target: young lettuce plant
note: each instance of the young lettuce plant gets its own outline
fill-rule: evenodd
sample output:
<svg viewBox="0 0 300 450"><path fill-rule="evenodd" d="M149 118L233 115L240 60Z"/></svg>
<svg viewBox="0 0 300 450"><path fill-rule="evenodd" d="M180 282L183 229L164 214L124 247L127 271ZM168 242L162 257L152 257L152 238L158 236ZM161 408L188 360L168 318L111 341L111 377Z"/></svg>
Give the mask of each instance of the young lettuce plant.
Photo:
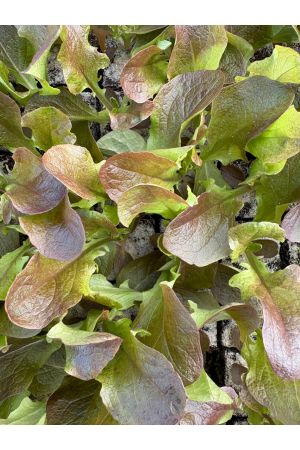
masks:
<svg viewBox="0 0 300 450"><path fill-rule="evenodd" d="M0 172L0 379L0 424L121 424L202 425L227 423L237 411L245 413L250 424L300 424L300 270L298 264L284 265L275 271L269 259L277 255L280 243L299 242L300 162L300 121L297 91L300 81L300 54L288 46L298 41L298 32L291 26L60 26L0 26L0 145L13 156ZM235 324L232 345L241 356L235 367L235 385L224 386L206 363L211 343L205 331L208 324L225 320ZM104 89L105 71L112 64L104 43L108 35L128 53L120 77L121 96ZM147 219L156 225L150 240L144 227L146 247L140 255L132 250L133 235ZM64 85L53 85L48 68L49 54L61 67ZM276 43L271 57L249 62L257 49ZM246 218L244 204L255 198L256 212ZM97 142L89 125L107 126ZM96 109L85 101L87 93L99 105Z"/></svg>

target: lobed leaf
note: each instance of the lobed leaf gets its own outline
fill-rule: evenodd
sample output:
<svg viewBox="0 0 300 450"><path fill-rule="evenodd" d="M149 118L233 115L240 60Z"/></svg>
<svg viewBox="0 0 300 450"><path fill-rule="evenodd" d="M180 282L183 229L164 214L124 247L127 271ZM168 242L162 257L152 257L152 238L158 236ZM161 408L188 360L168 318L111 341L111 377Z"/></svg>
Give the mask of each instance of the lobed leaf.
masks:
<svg viewBox="0 0 300 450"><path fill-rule="evenodd" d="M72 26L62 26L61 32L60 36L62 40L62 44L58 56L58 60L62 65L64 75L69 91L74 95L81 93L85 88L89 87L94 90L98 91L98 69L104 69L109 63L109 58L104 54L98 52L96 48L90 45L88 41L89 26L74 25Z"/></svg>
<svg viewBox="0 0 300 450"><path fill-rule="evenodd" d="M25 114L22 118L22 126L30 128L32 131L32 136L35 146L42 150L46 151L51 147L60 144L74 144L76 140L76 136L70 132L72 126L71 122L67 116L59 110L53 107L41 107Z"/></svg>
<svg viewBox="0 0 300 450"><path fill-rule="evenodd" d="M300 205L296 203L296 205L292 207L284 217L284 218L281 225L285 232L286 238L293 242L300 242Z"/></svg>

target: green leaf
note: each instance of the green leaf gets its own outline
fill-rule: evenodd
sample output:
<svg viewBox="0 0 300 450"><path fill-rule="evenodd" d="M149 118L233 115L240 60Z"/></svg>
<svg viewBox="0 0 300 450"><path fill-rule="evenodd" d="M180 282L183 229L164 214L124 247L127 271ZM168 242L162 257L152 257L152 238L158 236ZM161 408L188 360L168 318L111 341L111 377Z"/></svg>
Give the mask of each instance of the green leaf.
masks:
<svg viewBox="0 0 300 450"><path fill-rule="evenodd" d="M57 145L48 150L43 156L42 160L44 165L48 172L71 190L81 197L88 200L97 199L103 199L104 192L99 180L98 171L98 167L94 162L89 152L86 148L75 145L67 144L62 145Z"/></svg>
<svg viewBox="0 0 300 450"><path fill-rule="evenodd" d="M115 111L110 111L109 114L111 121L110 125L112 130L117 130L123 131L134 127L148 118L152 113L154 109L154 103L149 100L143 103L137 103L133 101L128 102L127 100L124 104Z"/></svg>
<svg viewBox="0 0 300 450"><path fill-rule="evenodd" d="M256 75L260 75L265 76L271 79L279 81L283 83L300 83L300 56L298 52L290 48L276 45L271 56L259 61L255 61L248 66L248 71L251 76Z"/></svg>
<svg viewBox="0 0 300 450"><path fill-rule="evenodd" d="M106 241L95 241L87 245L81 255L76 259L70 262L63 262L47 258L37 253L32 257L26 267L16 278L7 295L5 304L7 313L11 321L17 325L30 329L37 328L42 328L46 326L54 319L66 313L68 309L75 305L81 300L82 296L88 294L90 277L95 270L95 265L94 260L101 252L101 245Z"/></svg>
<svg viewBox="0 0 300 450"><path fill-rule="evenodd" d="M44 402L32 401L29 397L25 397L22 401L18 408L11 412L7 419L0 419L0 425L30 425L43 424L45 419L46 406Z"/></svg>
<svg viewBox="0 0 300 450"><path fill-rule="evenodd" d="M86 148L90 153L95 163L98 163L104 159L103 155L97 144L96 140L94 138L89 125L88 121L77 121L72 124L72 131L76 137L76 145L82 147Z"/></svg>
<svg viewBox="0 0 300 450"><path fill-rule="evenodd" d="M12 171L7 177L8 184L6 187L6 194L10 199L17 210L25 214L38 214L49 211L60 203L66 194L66 190L65 186L55 179L44 167L41 159L34 155L27 148L18 148L14 154L15 165Z"/></svg>
<svg viewBox="0 0 300 450"><path fill-rule="evenodd" d="M157 249L155 251L148 254L135 259L131 261L123 267L119 273L118 273L116 281L118 286L122 285L126 280L130 288L140 292L145 291L152 288L155 282L159 276L159 269L163 266L166 261L165 256L161 254Z"/></svg>
<svg viewBox="0 0 300 450"><path fill-rule="evenodd" d="M88 293L88 298L96 302L108 307L122 310L126 310L135 304L135 302L141 302L143 299L143 293L134 290L128 287L129 286L125 283L118 287L114 286L110 282L106 280L105 276L98 274L92 276L90 282L90 289Z"/></svg>
<svg viewBox="0 0 300 450"><path fill-rule="evenodd" d="M96 378L107 364L111 361L119 349L122 341L120 338L108 333L89 332L77 329L66 325L61 322L50 329L46 337L52 339L58 339L65 345L66 353L66 360L65 371L74 377L84 380L88 380Z"/></svg>
<svg viewBox="0 0 300 450"><path fill-rule="evenodd" d="M182 416L186 400L182 383L169 361L159 352L141 343L130 330L128 318L117 322L107 323L107 331L120 336L123 340L120 350L112 362L106 367L98 378L102 385L100 394L103 401L108 410L117 421L122 424L148 425L155 424L166 425L176 424Z"/></svg>
<svg viewBox="0 0 300 450"><path fill-rule="evenodd" d="M274 223L268 222L249 222L237 225L229 230L229 244L232 251L230 256L233 262L237 262L240 256L246 251L253 241L263 238L269 238L274 239L280 242L283 242L285 238L284 230Z"/></svg>
<svg viewBox="0 0 300 450"><path fill-rule="evenodd" d="M49 357L57 348L57 344L48 344L43 338L38 340L31 340L25 341L22 345L10 346L9 351L4 354L0 354L0 376L1 380L0 389L0 401L7 398L21 393L28 388L33 378Z"/></svg>
<svg viewBox="0 0 300 450"><path fill-rule="evenodd" d="M260 221L261 220L275 222L279 223L283 213L288 207L289 203L297 201L300 199L300 181L298 175L300 168L300 155L298 154L288 159L282 171L278 174L269 176L265 175L261 176L260 179L255 182L255 187L258 206L255 220Z"/></svg>
<svg viewBox="0 0 300 450"><path fill-rule="evenodd" d="M26 146L25 147L33 148L32 141L26 137L23 133L21 125L21 116L19 108L17 104L11 98L4 94L0 92L0 145L7 147L13 150L18 147Z"/></svg>
<svg viewBox="0 0 300 450"><path fill-rule="evenodd" d="M90 45L88 40L89 30L90 26L73 25L75 26L62 26L60 37L61 37L62 43L57 59L62 65L65 79L69 90L72 94L76 95L82 92L85 88L89 87L97 94L100 89L98 86L98 70L106 68L109 64L109 59L107 55L102 53L99 53L96 48Z"/></svg>
<svg viewBox="0 0 300 450"><path fill-rule="evenodd" d="M271 125L262 133L257 137L249 142L246 149L258 159L253 162L250 169L250 177L248 177L247 182L248 182L263 173L270 174L275 174L282 170L287 159L299 153L300 149L300 113L292 106L291 106Z"/></svg>
<svg viewBox="0 0 300 450"><path fill-rule="evenodd" d="M40 329L28 329L19 327L15 325L11 322L10 321L5 311L5 310L4 306L0 308L0 334L7 336L5 337L20 338L27 338L35 336L40 333Z"/></svg>
<svg viewBox="0 0 300 450"><path fill-rule="evenodd" d="M110 157L100 169L100 180L106 192L112 200L118 202L123 193L134 186L142 184L150 184L162 187L171 190L173 186L178 180L178 167L176 163L162 157L154 155L148 152L136 152L132 153L124 153Z"/></svg>
<svg viewBox="0 0 300 450"><path fill-rule="evenodd" d="M62 345L60 348L50 355L49 359L46 362L39 370L33 379L29 387L30 393L36 398L40 400L48 397L54 393L61 385L63 381L66 376L66 372L64 371L65 361L65 350Z"/></svg>
<svg viewBox="0 0 300 450"><path fill-rule="evenodd" d="M17 28L19 36L25 38L32 44L35 53L29 65L23 73L31 75L38 79L42 85L43 91L43 95L50 95L59 93L59 90L50 86L47 81L47 74L48 70L47 63L51 47L59 36L60 30L60 26L54 25L23 25Z"/></svg>
<svg viewBox="0 0 300 450"><path fill-rule="evenodd" d="M224 80L224 76L221 71L213 71L203 70L179 75L170 81L161 88L154 101L155 109L151 117L151 122L150 135L147 146L148 149L180 147L180 136L182 131L190 120L204 110L220 92L222 88Z"/></svg>
<svg viewBox="0 0 300 450"><path fill-rule="evenodd" d="M174 368L180 376L185 385L193 383L198 377L203 366L203 360L200 343L200 337L195 323L190 314L182 304L170 286L165 282L160 283L161 292L158 296L154 295L140 306L139 312L134 322L134 329L143 329L148 331L152 334L141 339L145 344L157 350L166 356L172 364Z"/></svg>
<svg viewBox="0 0 300 450"><path fill-rule="evenodd" d="M235 216L241 208L243 203L239 199L237 193L225 190L214 186L210 192L205 192L198 197L198 204L188 208L171 221L164 232L163 243L164 247L171 253L189 264L193 264L199 267L205 266L228 256L230 251L228 239L228 230L234 223Z"/></svg>
<svg viewBox="0 0 300 450"><path fill-rule="evenodd" d="M229 284L234 287L238 287L241 291L242 299L246 300L255 295L260 301L262 306L264 322L262 329L264 344L270 363L274 371L281 377L287 379L300 379L300 361L293 356L299 351L300 345L300 335L299 331L300 315L300 268L295 265L291 265L282 270L273 273L268 271L265 265L248 251L247 255L250 265L246 265L247 269L232 277Z"/></svg>
<svg viewBox="0 0 300 450"><path fill-rule="evenodd" d="M232 302L222 306L219 305L211 294L206 292L200 293L197 292L193 295L198 299L197 303L189 300L189 305L193 312L191 315L196 324L199 329L208 323L212 323L219 320L232 319L236 322L239 328L241 341L243 342L247 337L251 333L258 327L259 323L258 316L255 309L250 305L242 303L236 303ZM188 298L188 292L185 297Z"/></svg>
<svg viewBox="0 0 300 450"><path fill-rule="evenodd" d="M245 76L247 68L250 57L253 56L254 50L252 46L246 40L241 37L231 33L228 30L226 33L228 41L226 48L221 58L219 68L225 72L227 76L226 83L234 82L236 76Z"/></svg>
<svg viewBox="0 0 300 450"><path fill-rule="evenodd" d="M250 393L258 403L269 409L272 418L278 420L287 425L299 424L300 420L300 380L286 380L280 377L273 371L263 344L261 333L257 331L256 340L254 341L249 337L242 350L242 355L247 362L249 369L245 377L245 383Z"/></svg>
<svg viewBox="0 0 300 450"><path fill-rule="evenodd" d="M213 285L215 276L217 269L217 264L215 263L202 267L198 267L194 265L191 265L181 261L179 267L178 272L180 276L175 283L175 292L177 287L179 288L192 289L194 290L211 288Z"/></svg>
<svg viewBox="0 0 300 450"><path fill-rule="evenodd" d="M49 96L41 96L37 94L34 95L26 106L26 113L30 112L38 108L45 107L54 107L61 111L68 116L71 122L86 121L105 123L109 121L109 117L106 111L102 111L98 112L87 103L83 99L81 95L72 95L66 87L61 87L59 95Z"/></svg>
<svg viewBox="0 0 300 450"><path fill-rule="evenodd" d="M46 417L47 425L112 425L117 423L108 412L103 404L99 394L101 386L96 380L84 381L71 377L66 377L64 384L50 397L47 403Z"/></svg>
<svg viewBox="0 0 300 450"><path fill-rule="evenodd" d="M62 144L74 144L76 140L76 136L70 132L72 126L71 122L67 116L59 110L53 107L44 107L33 110L22 117L22 126L30 128L32 131L32 138L35 146L44 151L55 145Z"/></svg>
<svg viewBox="0 0 300 450"><path fill-rule="evenodd" d="M226 32L223 26L219 25L199 25L195 26L175 25L176 39L175 44L170 59L168 67L168 78L170 79L180 74L200 70L214 70L218 69L219 63L227 44L227 39Z"/></svg>
<svg viewBox="0 0 300 450"><path fill-rule="evenodd" d="M168 63L165 55L161 49L155 45L151 45L135 54L126 64L123 69L121 74L120 81L121 85L126 96L138 103L142 103L153 97L153 95L157 93L159 89L167 80L167 76L166 72Z"/></svg>
<svg viewBox="0 0 300 450"><path fill-rule="evenodd" d="M114 238L118 236L118 230L116 227L105 215L93 210L77 210L83 224L87 239L95 238L99 239L100 238Z"/></svg>
<svg viewBox="0 0 300 450"><path fill-rule="evenodd" d="M124 192L118 200L118 214L120 221L124 226L129 227L131 223L140 213L159 214L166 219L172 219L177 216L180 212L184 211L188 206L187 202L176 194L162 187L151 184L140 184L133 187Z"/></svg>
<svg viewBox="0 0 300 450"><path fill-rule="evenodd" d="M78 257L82 251L85 240L85 234L82 222L79 216L71 207L68 197L67 195L56 207L49 211L41 214L23 216L18 219L22 228L29 237L30 241L38 250L43 256L61 261L71 260Z"/></svg>
<svg viewBox="0 0 300 450"><path fill-rule="evenodd" d="M236 408L235 403L237 396L235 392L232 388L228 387L219 388L207 375L203 369L199 378L191 385L186 387L186 391L188 396L187 404L184 415L180 423L182 425L212 425L221 424L227 422L231 418L235 408Z"/></svg>
<svg viewBox="0 0 300 450"><path fill-rule="evenodd" d="M116 153L133 152L137 151L138 152L142 151L146 149L146 144L144 138L137 132L133 130L116 130L108 133L101 137L97 142L98 147L107 155L110 156Z"/></svg>
<svg viewBox="0 0 300 450"><path fill-rule="evenodd" d="M12 25L0 25L0 59L2 62L13 76L17 83L19 83L31 92L27 93L26 96L38 91L36 82L33 76L22 73L26 70L32 59L34 54L34 49L27 39L21 38L18 34L16 27Z"/></svg>
<svg viewBox="0 0 300 450"><path fill-rule="evenodd" d="M22 246L11 252L6 253L5 255L0 258L0 300L4 300L10 286L19 272L20 272L27 261L28 261L29 257L24 255L28 250L29 246L28 243L22 244Z"/></svg>
<svg viewBox="0 0 300 450"><path fill-rule="evenodd" d="M287 43L298 42L298 37L296 32L291 25L235 25L231 26L227 26L226 28L233 33L243 38L249 42L254 48L256 50L270 43L280 43L284 42Z"/></svg>
<svg viewBox="0 0 300 450"><path fill-rule="evenodd" d="M208 148L203 151L201 156L205 159L218 159L225 165L237 159L246 159L245 152L245 148L248 142L264 130L284 113L291 104L294 98L293 90L289 87L276 81L263 77L255 76L229 86L225 87L220 95L213 101L210 121L207 132Z"/></svg>

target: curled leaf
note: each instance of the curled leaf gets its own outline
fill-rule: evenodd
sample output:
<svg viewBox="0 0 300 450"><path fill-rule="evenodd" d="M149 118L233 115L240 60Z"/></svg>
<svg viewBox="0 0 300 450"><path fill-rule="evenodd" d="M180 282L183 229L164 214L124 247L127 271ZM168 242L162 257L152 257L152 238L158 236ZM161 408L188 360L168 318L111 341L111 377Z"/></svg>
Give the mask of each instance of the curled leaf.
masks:
<svg viewBox="0 0 300 450"><path fill-rule="evenodd" d="M207 132L208 148L202 155L205 159L219 159L223 164L227 164L236 159L245 159L245 148L248 142L259 134L283 114L292 103L294 96L293 90L289 87L276 81L260 76L255 76L229 86L225 88L219 96L213 101L210 121Z"/></svg>
<svg viewBox="0 0 300 450"><path fill-rule="evenodd" d="M31 242L39 251L45 257L64 261L71 260L79 256L83 248L85 237L84 229L80 217L71 207L68 197L66 196L57 206L50 211L41 214L24 216L19 218L20 224L28 236Z"/></svg>
<svg viewBox="0 0 300 450"><path fill-rule="evenodd" d="M86 148L75 145L67 144L63 145L57 145L48 150L43 156L43 163L48 172L52 174L57 179L71 190L81 197L88 200L95 199L100 196L103 197L103 190L100 184L99 180L97 167L92 158L90 153Z"/></svg>
<svg viewBox="0 0 300 450"><path fill-rule="evenodd" d="M44 167L41 159L34 155L27 148L18 148L15 152L13 157L15 161L14 167L8 178L9 183L6 189L6 193L17 210L25 214L38 214L49 211L53 208L57 206L66 195L66 187L53 177Z"/></svg>
<svg viewBox="0 0 300 450"><path fill-rule="evenodd" d="M298 205L293 206L284 217L284 218L281 225L282 227L285 231L286 236L290 241L295 242L300 242L300 204L296 204Z"/></svg>
<svg viewBox="0 0 300 450"><path fill-rule="evenodd" d="M201 350L199 333L196 324L190 314L182 304L170 286L166 283L160 283L161 294L153 296L143 302L134 323L136 329L144 329L150 332L150 335L142 338L143 342L147 345L154 348L167 357L173 365L174 368L180 376L184 384L191 384L197 379L203 366L203 359Z"/></svg>
<svg viewBox="0 0 300 450"><path fill-rule="evenodd" d="M65 370L68 374L83 380L88 380L96 378L102 370L115 355L120 347L122 340L118 337L108 333L89 332L66 326L61 322L50 329L47 335L48 338L61 340L66 349L66 363Z"/></svg>
<svg viewBox="0 0 300 450"><path fill-rule="evenodd" d="M249 337L242 350L242 355L246 361L249 369L244 378L244 381L250 393L259 404L268 409L269 413L274 420L278 420L284 424L289 425L295 424L299 425L300 421L300 380L287 380L282 378L274 372L270 364L262 339L261 332L257 332L255 341Z"/></svg>
<svg viewBox="0 0 300 450"><path fill-rule="evenodd" d="M22 117L22 126L30 128L33 134L32 138L36 146L45 151L51 147L58 144L74 144L76 140L76 136L70 132L72 126L71 122L67 116L59 110L53 107L44 107L33 110Z"/></svg>
<svg viewBox="0 0 300 450"><path fill-rule="evenodd" d="M78 303L83 295L89 293L89 281L92 274L95 270L94 258L102 251L99 248L101 242L97 241L88 245L87 247L78 258L69 262L63 262L47 258L38 253L33 256L25 268L16 278L10 288L5 301L5 307L9 318L13 323L22 327L32 329L44 327L54 319L66 313L68 309Z"/></svg>
<svg viewBox="0 0 300 450"><path fill-rule="evenodd" d="M239 224L229 230L229 244L232 251L231 254L231 258L233 262L236 262L242 253L244 253L252 242L258 240L262 238L270 238L283 242L285 238L284 231L279 225L269 222L249 222L247 223Z"/></svg>
<svg viewBox="0 0 300 450"><path fill-rule="evenodd" d="M202 71L190 72L179 75L166 84L161 88L154 101L155 109L151 117L151 121L150 136L148 142L148 149L180 147L180 135L182 130L190 119L205 109L220 92L222 88L224 80L224 76L221 71L203 70Z"/></svg>
<svg viewBox="0 0 300 450"><path fill-rule="evenodd" d="M150 184L140 184L133 187L124 192L118 200L118 214L120 221L124 226L128 227L134 219L136 217L142 212L150 214L159 214L166 219L171 219L177 216L181 212L185 210L188 206L187 202L176 194L162 187Z"/></svg>
<svg viewBox="0 0 300 450"><path fill-rule="evenodd" d="M227 44L227 38L225 28L220 25L199 25L195 26L179 25L175 25L176 39L175 44L170 59L168 67L168 79L173 78L177 75L188 72L206 69L209 70L214 70L218 69L219 63Z"/></svg>
<svg viewBox="0 0 300 450"><path fill-rule="evenodd" d="M154 45L152 45L135 54L127 63L124 67L121 75L120 82L125 94L131 99L138 103L142 103L145 102L155 94L164 83L166 79L167 60L160 48Z"/></svg>
<svg viewBox="0 0 300 450"><path fill-rule="evenodd" d="M247 269L232 277L230 281L231 286L240 288L243 299L247 299L254 295L261 301L263 312L264 321L262 331L264 344L271 366L278 376L289 380L300 378L300 359L294 356L299 353L300 345L300 268L295 265L291 265L284 269L273 273L269 272L264 264L259 260L248 253L248 257L251 264Z"/></svg>
<svg viewBox="0 0 300 450"><path fill-rule="evenodd" d="M188 208L171 221L165 231L163 239L163 244L167 250L189 264L193 264L199 267L205 266L225 257L229 255L228 229L233 225L235 216L242 206L242 202L238 198L232 197L230 191L223 190L220 188L216 188L211 192L205 192L198 197L198 204Z"/></svg>
<svg viewBox="0 0 300 450"><path fill-rule="evenodd" d="M124 319L116 323L112 322L106 325L109 331L122 337L123 342L119 351L114 359L102 372L98 378L102 384L101 397L109 412L119 423L128 424L154 425L155 424L166 425L176 424L182 416L186 400L184 389L181 381L171 364L161 353L141 343L132 333L129 328L128 319Z"/></svg>

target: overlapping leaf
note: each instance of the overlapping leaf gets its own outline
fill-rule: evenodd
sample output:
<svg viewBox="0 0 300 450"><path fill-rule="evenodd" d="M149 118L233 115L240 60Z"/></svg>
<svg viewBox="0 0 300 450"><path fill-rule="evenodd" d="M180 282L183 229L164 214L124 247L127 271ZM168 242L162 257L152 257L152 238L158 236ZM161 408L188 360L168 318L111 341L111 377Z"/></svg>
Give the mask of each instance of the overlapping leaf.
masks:
<svg viewBox="0 0 300 450"><path fill-rule="evenodd" d="M168 75L169 79L173 78L178 75L183 73L206 69L209 70L214 70L218 69L219 63L227 44L227 39L226 32L223 26L215 25L199 25L195 26L175 25L176 41L170 59L168 67Z"/></svg>
<svg viewBox="0 0 300 450"><path fill-rule="evenodd" d="M50 211L40 214L23 216L19 218L20 224L23 229L29 237L30 241L39 251L44 257L56 259L62 261L71 260L79 256L83 248L85 237L84 229L79 215L72 209L67 195L57 206Z"/></svg>
<svg viewBox="0 0 300 450"><path fill-rule="evenodd" d="M102 385L100 395L107 409L116 420L123 424L131 424L152 425L157 424L166 425L176 424L182 416L186 401L184 389L181 380L174 370L170 362L159 352L143 344L131 333L127 318L117 323L110 323L107 330L122 337L123 341L121 348L112 362L106 367L98 378Z"/></svg>
<svg viewBox="0 0 300 450"><path fill-rule="evenodd" d="M58 339L65 345L66 351L66 363L65 370L68 374L83 380L90 380L96 378L102 370L115 355L120 347L122 340L118 337L108 333L90 332L66 326L61 322L50 329L46 337L52 339Z"/></svg>
<svg viewBox="0 0 300 450"><path fill-rule="evenodd" d="M204 154L205 158L220 160L223 164L227 164L236 159L245 159L245 148L248 142L259 134L283 114L292 103L294 96L293 90L289 87L276 81L259 76L255 76L225 88L212 104L211 119L208 129L207 136L209 146Z"/></svg>
<svg viewBox="0 0 300 450"><path fill-rule="evenodd" d="M35 328L42 328L56 318L66 313L69 308L77 304L81 299L84 294L88 294L89 290L89 281L92 274L95 270L95 265L94 260L99 254L102 241L95 241L88 245L87 247L78 258L69 262L63 262L47 258L38 253L33 256L25 268L16 278L10 288L6 298L5 305L7 313L11 321L17 325L30 329ZM38 277L35 275L39 273Z"/></svg>
<svg viewBox="0 0 300 450"><path fill-rule="evenodd" d="M264 320L262 332L265 347L269 360L274 371L281 377L287 379L300 379L300 359L296 356L299 355L300 341L299 325L300 319L300 304L299 300L300 284L300 268L295 265L291 265L284 269L273 273L269 272L266 267L260 260L253 256L249 257L249 261L251 265L247 266L247 270L241 272L233 277L230 282L231 286L240 288L242 294L242 298L246 300L252 296L258 297L262 304Z"/></svg>
<svg viewBox="0 0 300 450"><path fill-rule="evenodd" d="M189 264L193 264L200 267L205 266L229 255L228 229L234 224L234 218L236 214L242 207L242 203L237 196L232 196L232 192L215 187L212 191L203 193L199 196L197 204L187 209L170 222L164 233L163 244L167 250Z"/></svg>
<svg viewBox="0 0 300 450"><path fill-rule="evenodd" d="M15 165L8 178L8 184L6 188L6 193L17 210L25 214L39 214L49 211L60 203L66 194L66 190L65 186L53 177L44 167L40 158L34 155L27 148L18 148L14 154Z"/></svg>
<svg viewBox="0 0 300 450"><path fill-rule="evenodd" d="M202 70L202 71L189 72L179 75L163 86L160 90L154 101L155 109L151 117L151 121L150 136L148 142L148 149L180 147L180 135L182 130L190 119L205 109L220 92L222 88L224 80L224 76L221 71Z"/></svg>
<svg viewBox="0 0 300 450"><path fill-rule="evenodd" d="M110 198L116 201L120 199L121 195L129 189L137 185L144 184L151 184L163 187L167 189L172 189L173 185L178 181L178 168L177 164L165 158L146 152L136 152L134 153L126 153L113 156L107 160L100 170L100 180Z"/></svg>

